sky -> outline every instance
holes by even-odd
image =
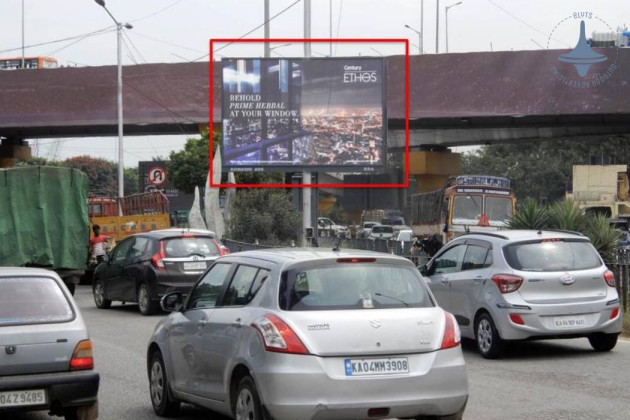
[[[438,31],[439,53],[446,53],[445,7],[453,5],[448,12],[448,46],[450,54],[483,51],[553,49],[573,48],[577,40],[575,27],[561,22],[573,13],[591,12],[600,19],[587,22],[587,37],[593,30],[604,32],[630,22],[630,2],[619,0],[463,0],[455,6],[458,0],[425,0],[421,20],[421,0],[312,0],[312,38],[335,38],[408,38],[412,44],[410,53],[417,54],[422,19],[424,53],[436,53],[436,35]],[[263,38],[263,28],[251,31],[263,23],[264,0],[106,0],[107,9],[120,21],[132,23],[133,28],[124,31],[123,64],[194,61],[207,61],[208,39],[243,37]],[[0,5],[0,57],[21,56],[22,36],[22,5],[24,5],[24,37],[26,46],[41,44],[26,49],[26,56],[43,55],[55,57],[64,66],[96,66],[116,64],[116,35],[112,21],[104,9],[92,0],[1,0]],[[37,156],[60,159],[84,154],[117,160],[117,137],[81,139],[29,139]],[[167,157],[171,150],[179,150],[185,142],[185,136],[125,136],[125,167],[136,166],[139,160],[150,160],[156,156]],[[302,0],[270,0],[270,37],[303,37],[304,11]],[[385,44],[338,44],[332,46],[332,56],[395,55],[405,53],[401,46]],[[220,45],[217,53],[225,57],[262,56],[263,45],[238,45]],[[302,45],[278,43],[272,51],[272,56],[303,56]],[[320,44],[313,48],[313,56],[330,55],[329,44]],[[439,2],[439,27],[436,32],[436,8]],[[63,42],[50,42],[73,37]]]

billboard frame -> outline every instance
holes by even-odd
[[[213,120],[214,108],[214,44],[219,43],[225,44],[236,43],[325,43],[399,43],[404,45],[405,51],[405,183],[365,184],[346,184],[342,183],[324,184],[227,184],[213,183],[213,176],[209,177],[210,187],[215,188],[409,188],[409,40],[405,38],[298,38],[243,39],[225,38],[209,39],[209,152],[209,160],[210,174],[214,173],[213,154],[213,142],[214,124]],[[387,115],[386,105],[383,113]],[[386,80],[384,80],[383,89],[385,89]],[[302,169],[310,172],[306,166]],[[385,65],[384,77],[387,74]],[[313,167],[314,170],[322,167]],[[293,170],[288,172],[301,172]],[[335,172],[331,167],[330,172]],[[385,105],[387,97],[384,97]],[[383,122],[385,128],[387,123]]]

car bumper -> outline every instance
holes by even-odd
[[[468,396],[467,375],[461,347],[421,354],[407,355],[411,373],[402,375],[364,376],[345,376],[344,365],[345,358],[271,354],[265,359],[265,363],[253,372],[263,405],[273,418],[312,419],[334,419],[367,418],[369,408],[389,408],[388,417],[414,417],[420,415],[451,415],[464,409]]]
[[[526,302],[518,303],[532,309],[526,309],[508,304],[503,308],[495,307],[493,313],[493,317],[501,338],[508,340],[518,340],[534,338],[544,338],[581,337],[600,332],[612,334],[619,334],[622,329],[622,312],[618,300],[613,299],[603,301],[583,303],[544,305],[533,305]],[[555,319],[571,318],[576,316],[585,323],[581,325],[559,327],[555,325]],[[510,314],[519,314],[524,321],[524,325],[517,324],[510,320]],[[618,315],[611,319],[611,315],[615,309],[619,310]]]
[[[153,300],[159,300],[165,295],[172,292],[177,291],[181,292],[184,296],[188,295],[199,277],[199,275],[194,276],[187,276],[183,279],[176,279],[179,281],[158,281],[155,289],[151,298]]]
[[[79,371],[75,372],[60,372],[40,374],[19,375],[0,377],[0,392],[36,389],[46,389],[47,400],[45,404],[28,406],[0,407],[0,413],[11,411],[28,411],[49,409],[56,411],[68,407],[84,406],[96,403],[100,379],[99,373],[92,371]]]

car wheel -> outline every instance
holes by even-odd
[[[149,286],[143,283],[139,286],[138,291],[138,304],[141,314],[146,315],[151,315],[157,311],[157,302],[152,301],[150,297],[150,291]]]
[[[96,281],[93,287],[93,295],[95,304],[97,308],[102,309],[110,309],[112,301],[105,298],[104,286],[102,280],[96,280]]]
[[[172,417],[177,415],[180,406],[180,402],[174,399],[171,395],[168,381],[162,356],[159,351],[153,351],[151,359],[151,365],[149,373],[149,380],[151,401],[154,410],[157,415],[163,417]]]
[[[233,413],[235,420],[264,420],[263,413],[259,397],[254,384],[253,379],[249,376],[245,376],[239,383],[235,396],[233,407]]]
[[[606,352],[612,350],[616,345],[618,339],[618,335],[616,334],[597,333],[590,336],[588,338],[589,341],[594,350],[600,352]]]
[[[491,316],[486,313],[482,313],[476,321],[475,330],[475,336],[478,350],[482,357],[489,359],[494,359],[499,358],[503,350],[504,343],[500,337]]]

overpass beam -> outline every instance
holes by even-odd
[[[14,137],[8,137],[6,138],[2,138],[0,144],[0,168],[13,167],[18,159],[27,160],[31,158],[31,148],[28,146],[28,142],[20,138]]]
[[[410,151],[410,173],[416,180],[416,192],[425,192],[440,189],[450,177],[461,174],[461,154],[457,153],[453,153],[446,149],[443,151]]]

